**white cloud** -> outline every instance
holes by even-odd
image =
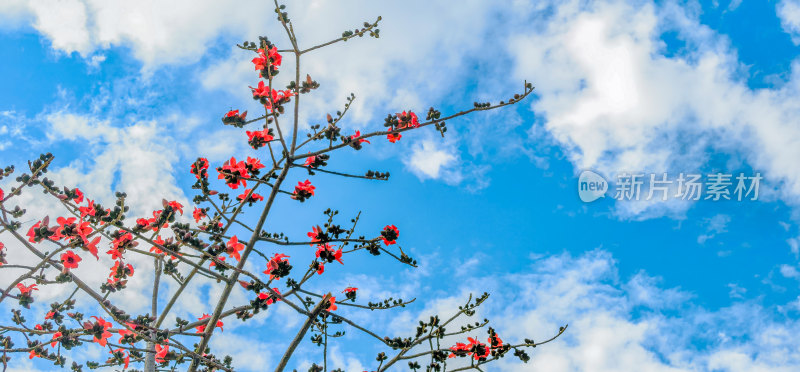
[[[509,43],[509,52],[515,57],[516,75],[534,80],[541,99],[533,103],[533,110],[546,119],[546,127],[567,151],[568,156],[578,169],[593,168],[607,174],[629,171],[693,171],[701,169],[707,164],[709,147],[722,153],[743,154],[747,164],[764,173],[769,181],[781,185],[779,196],[793,204],[800,201],[800,173],[789,164],[800,155],[796,144],[800,139],[800,130],[792,124],[797,114],[798,77],[795,66],[786,84],[777,88],[753,90],[741,79],[743,69],[724,35],[717,35],[699,22],[694,14],[669,2],[658,7],[648,2],[632,5],[628,2],[606,1],[584,5],[576,0],[553,4],[553,14],[546,17],[546,26],[523,33]],[[687,52],[669,57],[662,55],[666,45],[658,38],[666,30],[675,30],[687,44]],[[632,210],[633,216],[647,211]]]
[[[439,147],[436,142],[429,140],[425,140],[420,143],[416,143],[412,151],[411,155],[406,162],[413,172],[423,179],[437,179],[441,176],[443,168],[453,164],[457,158],[450,152]]]
[[[780,0],[776,6],[776,11],[784,31],[790,34],[795,45],[800,45],[800,2],[793,0]]]

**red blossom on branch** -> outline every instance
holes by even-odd
[[[32,284],[28,286],[25,286],[25,285],[21,283],[17,283],[16,286],[19,290],[22,295],[29,295],[31,291],[35,290],[39,290],[36,283]]]
[[[206,325],[200,325],[196,327],[196,333],[202,333],[206,330]],[[218,320],[215,326],[221,329],[219,330],[223,330],[223,322]],[[198,320],[202,320],[210,318],[211,317],[207,314],[203,314]]]
[[[203,209],[195,207],[193,211],[193,217],[195,220],[195,222],[199,222],[202,219],[207,217],[206,211]]]
[[[63,265],[66,269],[76,269],[79,263],[82,259],[76,254],[71,250],[69,250],[61,255],[60,258]]]
[[[156,351],[155,358],[155,362],[161,364],[159,363],[164,363],[166,357],[169,350],[169,345],[166,345],[156,344],[154,348]]]
[[[315,186],[313,186],[309,180],[302,182],[298,182],[298,184],[295,188],[292,198],[299,201],[304,201],[314,195]]]
[[[399,232],[398,228],[394,225],[387,225],[381,233],[381,236],[385,245],[391,245],[396,243],[396,240],[399,236]]]
[[[243,250],[245,246],[239,242],[238,237],[234,235],[226,244],[226,252],[230,257],[234,257],[238,260],[242,260],[239,252]]]
[[[398,141],[402,138],[402,135],[399,133],[389,133],[387,134],[387,138],[391,143],[395,143]]]

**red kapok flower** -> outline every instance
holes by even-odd
[[[82,259],[76,254],[71,250],[69,250],[61,255],[60,258],[63,265],[66,269],[76,269],[79,263]]]
[[[51,345],[52,348],[55,348],[55,346],[59,341],[60,340],[56,340],[62,336],[62,332],[57,332],[53,334]]]
[[[307,157],[303,165],[303,166],[312,168],[315,166],[313,165],[316,160],[316,156],[310,156],[308,157]]]
[[[193,213],[193,217],[195,220],[195,221],[199,223],[199,221],[203,218],[207,217],[206,211],[203,209],[199,209],[201,208],[194,207]]]
[[[85,248],[94,256],[99,260],[97,244],[100,242],[101,238],[97,235],[91,242],[89,241],[85,238],[83,238],[83,243]]]
[[[244,244],[240,243],[237,236],[234,235],[226,244],[226,252],[230,257],[234,257],[238,260],[241,260],[240,251],[244,249]]]
[[[388,133],[387,135],[387,139],[392,143],[396,143],[397,141],[401,139],[402,135],[399,133]]]
[[[156,344],[155,347],[156,352],[155,357],[155,362],[161,364],[159,363],[164,363],[164,358],[165,358],[167,354],[169,349],[169,345],[164,345]]]
[[[270,279],[279,279],[289,274],[291,267],[288,260],[284,259],[290,257],[290,256],[283,254],[275,254],[271,260],[267,264],[267,270],[264,271],[264,273],[270,275]]]
[[[337,310],[338,306],[336,304],[336,297],[331,297],[329,301],[330,301],[330,304],[326,310],[326,311],[330,312],[331,311]]]
[[[344,293],[354,292],[358,290],[358,288],[354,287],[347,287],[341,292]]]
[[[404,111],[397,114],[398,122],[398,126],[401,128],[409,127],[416,128],[420,126],[417,115],[411,111],[408,112]]]
[[[357,141],[359,143],[370,143],[369,141],[363,138],[359,138],[361,135],[360,131],[356,131],[354,135],[350,136],[350,139],[353,140]]]
[[[172,207],[173,210],[179,212],[182,216],[183,214],[183,205],[179,203],[176,201],[171,201],[166,204],[171,207]]]
[[[26,295],[28,295],[31,291],[36,290],[40,290],[37,288],[37,284],[32,284],[28,286],[26,286],[21,283],[17,283],[16,286],[19,290],[21,294]]]
[[[295,188],[292,198],[293,199],[301,201],[301,202],[309,198],[314,195],[315,186],[313,186],[309,180],[302,182],[298,182],[298,184]]]
[[[80,190],[77,188],[76,188],[73,190],[76,195],[73,199],[78,204],[83,202],[84,198],[84,193]]]
[[[381,233],[384,244],[389,245],[395,244],[396,240],[399,236],[399,231],[395,225],[387,225]]]
[[[206,330],[206,325],[201,325],[196,327],[196,333],[202,333]],[[216,324],[216,327],[219,327],[222,331],[223,329],[223,322],[219,319]],[[206,319],[211,317],[207,314],[202,314],[204,315],[197,319],[202,320]]]
[[[95,216],[95,212],[96,213],[93,201],[87,199],[87,206],[83,207],[79,207],[79,211],[81,215],[81,219],[85,218],[87,215],[90,216]]]
[[[238,200],[244,203],[248,203],[252,205],[252,203],[259,201],[263,201],[264,200],[263,196],[260,195],[256,193],[252,193],[248,198],[247,196],[249,192],[253,189],[246,189],[243,194],[237,196],[237,200]]]
[[[129,367],[130,357],[130,353],[121,348],[119,348],[111,351],[109,351],[113,354],[114,354],[118,353],[123,355],[125,357],[123,358],[124,364],[124,369],[126,369]],[[113,357],[106,362],[110,363],[114,361]]]
[[[93,341],[105,347],[107,344],[107,339],[113,335],[106,330],[111,327],[112,324],[97,316],[92,316],[97,321],[94,325],[88,322],[84,324],[84,329],[90,330],[94,332],[94,337]]]
[[[207,178],[207,170],[209,166],[209,161],[205,158],[199,158],[191,165],[190,172],[195,175],[197,179],[203,178]]]
[[[4,193],[2,189],[0,187],[0,201],[1,203],[4,198]]]
[[[246,131],[248,138],[248,144],[254,149],[258,149],[264,146],[269,142],[274,140],[274,136],[271,134],[269,129],[265,129],[258,131]]]
[[[340,264],[344,264],[341,260],[342,254],[342,247],[334,251],[334,247],[327,243],[325,244],[319,244],[316,253],[316,257],[329,263],[333,262],[334,260],[339,262]]]
[[[319,225],[312,227],[312,232],[307,233],[307,236],[312,239],[312,243],[319,242],[324,241],[322,240],[327,240],[327,237],[322,230]]]
[[[218,256],[220,257],[216,257],[217,259],[221,261],[225,261],[226,259],[226,257],[222,256]],[[216,266],[216,262],[212,261],[209,265],[209,267],[213,267]]]
[[[226,183],[230,188],[235,189],[241,184],[242,186],[246,187],[246,181],[244,178],[248,177],[247,167],[244,161],[237,162],[235,158],[231,156],[231,159],[225,162],[222,167],[218,169],[219,174],[218,179],[224,179]]]

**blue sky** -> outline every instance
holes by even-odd
[[[310,55],[306,71],[323,85],[308,101],[301,122],[314,124],[341,107],[350,91],[358,96],[345,131],[377,129],[386,114],[409,108],[422,113],[431,105],[445,113],[471,107],[473,101],[501,100],[518,91],[524,78],[537,87],[534,97],[510,108],[451,121],[444,141],[433,129],[407,134],[398,145],[376,140],[362,151],[337,155],[330,163],[331,170],[390,170],[393,179],[385,184],[317,175],[318,195],[305,204],[280,199],[270,229],[302,237],[330,206],[348,218],[361,211],[363,231],[376,231],[390,222],[401,228],[401,242],[423,265],[416,273],[384,260],[358,256],[330,273],[330,283],[365,287],[364,295],[420,297],[415,306],[365,322],[389,326],[388,334],[400,333],[418,317],[459,302],[469,292],[493,291],[493,300],[483,314],[497,321],[499,334],[542,339],[566,322],[571,329],[558,343],[535,351],[533,364],[523,366],[506,361],[490,370],[617,371],[621,370],[690,371],[796,370],[800,303],[798,255],[800,210],[800,121],[800,79],[796,57],[800,40],[800,3],[793,1],[729,1],[677,2],[564,1],[491,3],[467,2],[457,8],[441,3],[412,2],[407,5],[302,1],[289,7],[303,46],[322,42],[380,14],[384,19],[380,39],[357,39]],[[248,55],[232,44],[264,34],[279,45],[286,41],[273,21],[268,4],[248,3],[230,7],[203,1],[162,6],[148,2],[117,8],[97,2],[65,1],[47,5],[11,2],[0,6],[0,77],[0,160],[16,166],[46,150],[56,155],[55,179],[79,186],[98,200],[109,200],[113,190],[127,191],[141,205],[133,211],[145,216],[164,198],[189,201],[193,195],[188,165],[199,155],[219,166],[227,157],[253,155],[243,132],[221,125],[219,118],[230,109],[255,110],[247,85],[257,84]],[[607,198],[584,204],[577,196],[577,175],[586,168],[608,176],[625,171],[685,173],[760,173],[765,177],[759,202],[625,202]],[[221,340],[254,343],[265,355],[234,354],[243,368],[269,362],[282,344],[235,325]],[[334,352],[344,370],[368,369],[378,346],[347,347],[345,342]],[[297,358],[301,366],[317,359],[310,345]],[[266,327],[290,313],[277,311],[256,324]],[[208,306],[207,287],[197,287],[199,306]],[[190,314],[191,302],[177,313]]]

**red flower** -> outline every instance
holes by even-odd
[[[344,293],[354,292],[358,290],[358,288],[354,287],[347,287],[341,292]]]
[[[93,201],[87,199],[87,206],[83,207],[79,207],[79,211],[81,214],[81,219],[85,218],[87,215],[91,216],[95,216],[95,210]]]
[[[195,175],[197,179],[203,178],[207,177],[207,170],[209,166],[209,161],[205,158],[199,158],[190,166],[190,172]]]
[[[72,199],[78,204],[83,202],[84,198],[84,193],[80,190],[77,188],[76,188],[72,191],[77,195]]]
[[[155,347],[156,352],[155,357],[155,362],[161,364],[159,363],[164,363],[164,358],[165,358],[167,354],[169,349],[169,345],[164,345],[156,344]]]
[[[71,250],[69,250],[61,255],[60,258],[63,265],[66,269],[76,269],[79,263],[82,259]]]
[[[51,311],[48,312],[45,317],[45,320],[50,319],[52,319],[55,314],[55,312],[51,310]]]
[[[319,244],[316,253],[316,257],[329,263],[335,260],[341,264],[344,264],[341,260],[342,254],[342,247],[335,251],[331,245],[326,243],[327,244]]]
[[[227,259],[223,256],[220,256],[216,258],[221,261],[225,261]],[[216,262],[212,261],[209,265],[209,267],[213,267],[216,266]]]
[[[484,344],[471,337],[468,337],[469,344],[459,343],[455,343],[457,344],[449,349],[453,352],[447,357],[452,358],[458,356],[472,355],[473,359],[478,360],[487,358],[491,354],[491,349]]]
[[[96,321],[95,326],[87,322],[84,326],[85,329],[96,330],[93,341],[105,347],[107,344],[107,339],[113,335],[106,330],[112,326],[112,324],[96,316],[92,316]]]
[[[257,174],[260,169],[265,168],[265,167],[260,161],[258,158],[252,158],[248,156],[246,162],[245,167],[250,173]]]
[[[396,226],[392,225],[387,225],[381,233],[382,238],[385,245],[391,245],[396,243],[396,240],[399,236],[399,231]]]
[[[36,283],[32,284],[28,286],[26,286],[21,283],[17,283],[16,286],[19,290],[22,295],[29,295],[30,292],[34,290],[39,290]]]
[[[94,256],[99,260],[97,244],[101,241],[101,237],[97,236],[90,242],[85,238],[83,238],[84,247]]]
[[[284,276],[288,274],[288,269],[292,268],[288,264],[289,260],[284,259],[290,257],[290,256],[283,254],[275,254],[271,260],[267,264],[267,270],[263,273],[270,275],[270,279],[279,279]]]
[[[233,125],[238,127],[242,127],[246,122],[247,111],[239,115],[239,110],[231,110],[222,118],[223,124],[229,125]]]
[[[298,182],[298,184],[295,188],[292,198],[296,200],[303,201],[308,198],[314,195],[315,186],[311,185],[310,180],[307,180],[303,182]]]
[[[161,237],[159,234],[153,241],[156,244],[163,247],[165,243],[165,242]],[[156,254],[160,254],[165,253],[156,246],[152,246],[149,251],[152,252]]]
[[[282,56],[279,54],[276,46],[273,46],[268,52],[267,58],[268,57],[274,66],[280,66],[282,61]]]
[[[35,240],[36,235],[35,230],[39,229],[41,226],[41,221],[39,221],[30,228],[26,235],[27,236],[29,237],[29,242],[33,243],[37,243],[36,238]]]
[[[327,237],[323,232],[319,225],[312,227],[312,232],[307,233],[307,236],[312,239],[312,243],[319,242],[325,240],[327,240]]]
[[[413,112],[409,111],[410,112],[403,111],[402,113],[398,113],[397,116],[399,124],[397,125],[401,128],[409,127],[416,128],[420,126],[417,115]]]
[[[311,156],[307,157],[303,166],[312,168],[314,167],[313,165],[316,160],[316,156]]]
[[[251,87],[253,98],[258,100],[268,109],[274,111],[274,108],[280,106],[285,103],[287,103],[294,94],[291,90],[286,90],[280,91],[272,89],[261,80],[256,88]]]
[[[248,138],[248,143],[253,149],[257,149],[264,146],[269,142],[275,140],[271,133],[269,129],[264,129],[259,131],[246,131]]]
[[[124,357],[124,369],[126,369],[129,367],[130,357],[130,353],[121,348],[119,348],[111,351],[112,354],[116,353],[120,353],[125,356]],[[106,362],[109,363],[113,361],[113,359],[108,359],[110,360]]]
[[[3,201],[4,197],[4,193],[2,189],[0,187],[0,202]]]
[[[246,187],[246,180],[243,178],[249,177],[246,165],[244,161],[237,162],[235,158],[231,156],[231,159],[225,162],[221,168],[218,168],[219,174],[218,179],[224,179],[227,184],[230,188],[235,189],[241,184],[242,186]]]
[[[242,201],[240,202],[246,203],[244,202],[251,204],[258,201],[262,201],[264,200],[263,196],[260,195],[256,193],[252,193],[249,198],[245,199],[252,189],[246,189],[243,194],[237,196],[237,200]]]
[[[363,138],[357,138],[361,136],[361,135],[360,131],[356,131],[354,135],[350,136],[351,141],[352,140],[356,140],[357,143],[370,143],[369,141]]]
[[[389,133],[388,135],[387,133],[387,138],[391,143],[395,143],[399,140],[401,139],[402,135],[398,133]]]
[[[267,68],[268,64],[276,66],[280,66],[282,62],[282,56],[277,52],[277,47],[274,46],[265,53],[264,49],[257,49],[258,57],[254,58],[252,62],[255,66],[255,70],[262,70]]]
[[[318,265],[317,274],[320,275],[323,273],[324,273],[324,264],[320,263]]]
[[[52,348],[55,348],[55,346],[59,341],[60,340],[56,340],[62,336],[62,332],[57,332],[53,334],[51,345]]]
[[[326,310],[326,311],[330,312],[331,311],[337,310],[338,307],[337,306],[335,302],[336,302],[336,297],[331,297],[329,301],[330,301],[330,304]]]
[[[196,327],[196,333],[202,333],[206,330],[206,325],[201,325]],[[223,329],[223,322],[219,320],[218,320],[215,327],[219,327],[222,331]],[[198,320],[203,320],[211,317],[207,314],[203,314]]]
[[[238,260],[242,260],[239,252],[244,249],[244,244],[238,242],[238,236],[234,236],[226,243],[226,252],[230,257],[234,257]]]
[[[193,217],[197,223],[203,218],[207,217],[207,215],[204,209],[199,209],[201,208],[194,207],[193,213]]]
[[[121,336],[118,341],[118,343],[122,343],[123,339],[128,335],[134,335],[136,334],[132,331],[124,328],[117,331],[117,333]],[[135,324],[130,323],[126,323],[129,327],[135,329]]]
[[[167,203],[167,205],[171,207],[174,211],[178,211],[182,216],[183,214],[183,205],[179,203],[176,201],[172,201]]]

